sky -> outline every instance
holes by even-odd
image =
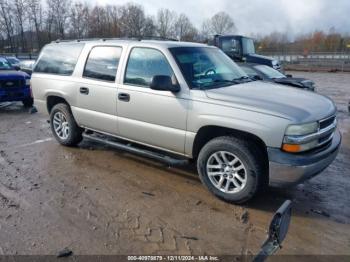
[[[350,33],[350,0],[187,0],[183,1],[179,0],[131,0],[134,3],[142,4],[147,14],[155,15],[158,9],[163,8],[167,8],[178,13],[184,13],[189,16],[192,22],[199,28],[204,20],[221,11],[225,11],[230,14],[234,21],[237,29],[237,33],[248,35],[257,34],[265,35],[275,31],[282,32],[288,32],[291,37],[301,33],[309,33],[319,29],[328,32],[332,26],[338,31],[344,33]],[[110,4],[119,5],[130,2],[130,0],[84,0],[90,3],[102,5]]]

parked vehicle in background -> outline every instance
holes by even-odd
[[[8,56],[4,57],[6,58],[11,65],[11,66],[15,68],[20,67],[20,60],[14,56]]]
[[[239,63],[239,65],[245,72],[249,77],[255,80],[262,80],[272,82],[279,84],[291,86],[303,89],[310,91],[315,91],[315,83],[311,80],[303,78],[295,78],[291,75],[285,75],[278,71],[272,68],[265,65],[254,64],[248,63]]]
[[[57,141],[63,145],[74,146],[81,142],[84,137],[131,152],[161,160],[171,165],[184,164],[191,160],[196,162],[200,179],[211,192],[220,198],[237,203],[246,202],[268,185],[280,187],[295,185],[318,174],[331,164],[337,155],[342,138],[337,128],[336,107],[329,98],[310,92],[305,92],[261,81],[253,81],[226,55],[216,47],[201,44],[165,41],[104,40],[57,42],[44,46],[33,71],[31,82],[37,110],[49,114],[52,132]]]
[[[19,66],[21,71],[25,72],[29,75],[33,74],[32,73],[33,67],[35,63],[35,60],[21,60]]]
[[[279,61],[275,59],[265,56],[260,55],[256,53],[254,42],[252,38],[247,37],[239,35],[215,35],[213,40],[208,43],[219,48],[225,52],[230,58],[237,62],[243,62],[260,64],[269,66],[279,71],[283,71],[282,67]]]
[[[22,101],[25,107],[31,107],[33,104],[33,99],[31,94],[30,85],[30,76],[24,72],[18,71],[11,65],[5,57],[0,57],[0,102]]]

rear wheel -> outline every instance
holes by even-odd
[[[50,116],[50,122],[52,131],[57,141],[61,144],[67,146],[74,146],[80,143],[82,139],[82,135],[83,129],[78,126],[74,118],[68,105],[63,103],[61,103],[54,106],[51,111]]]
[[[197,167],[200,178],[204,185],[216,196],[227,201],[238,203],[242,203],[246,202],[256,195],[259,190],[264,186],[265,177],[267,176],[265,165],[258,158],[262,159],[261,152],[256,145],[234,137],[219,137],[208,142],[202,149],[199,154],[197,162]]]
[[[28,98],[23,100],[22,101],[22,102],[25,108],[26,107],[32,107],[34,102],[33,99],[34,98]]]

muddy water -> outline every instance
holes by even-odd
[[[237,206],[219,201],[202,187],[193,166],[182,169],[169,168],[157,162],[127,154],[86,140],[77,148],[62,147],[53,140],[45,117],[38,114],[30,114],[18,104],[0,108],[0,254],[53,254],[67,246],[77,254],[226,254],[244,254],[257,253],[260,243],[264,240],[268,223],[274,212],[285,199],[293,199],[294,211],[290,231],[280,254],[350,254],[350,132],[350,118],[347,112],[347,103],[350,98],[350,74],[298,73],[293,74],[313,79],[317,84],[319,92],[330,96],[335,100],[339,109],[339,127],[343,135],[343,143],[339,156],[331,166],[319,176],[293,189],[285,190],[271,190],[245,206]]]

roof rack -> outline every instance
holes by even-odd
[[[163,37],[157,36],[144,36],[140,38],[140,42],[142,40],[152,40],[167,41],[179,41],[178,39],[172,38]]]
[[[58,39],[50,43],[56,43],[75,42],[96,41],[102,41],[121,40],[131,40],[138,41],[149,40],[168,41],[178,41],[177,39],[171,38],[162,37],[156,36],[144,36],[140,37],[128,37],[110,38],[95,38],[77,39],[64,40]]]

